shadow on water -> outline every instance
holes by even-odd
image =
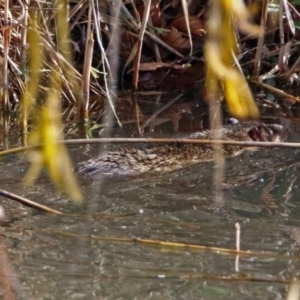
[[[7,171],[3,177],[3,188],[72,214],[68,216],[57,216],[41,213],[3,199],[3,205],[7,215],[2,227],[10,260],[21,284],[26,299],[195,299],[284,299],[289,279],[299,275],[300,262],[297,257],[299,252],[300,205],[299,200],[299,151],[288,149],[273,150],[267,149],[254,152],[244,152],[238,157],[227,159],[226,176],[224,182],[226,209],[219,211],[213,210],[211,185],[213,164],[208,162],[157,177],[128,179],[111,177],[104,180],[99,191],[99,181],[81,180],[85,198],[83,206],[74,205],[55,190],[47,180],[43,179],[29,189],[9,178],[22,178],[27,166],[20,157],[8,158],[0,163]],[[242,228],[241,249],[284,255],[280,257],[239,256],[239,264],[235,267],[235,256],[208,251],[199,251],[183,248],[141,244],[133,241],[121,241],[122,237],[128,239],[138,238],[179,242],[234,249],[234,225],[238,221]],[[83,155],[92,156],[97,152],[97,147],[90,147],[85,155],[83,149],[71,149],[72,156],[78,161],[82,160]],[[116,237],[120,240],[109,240]]]

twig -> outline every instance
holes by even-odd
[[[240,251],[240,228],[241,228],[239,223],[237,223],[235,224],[236,234],[236,250],[239,251]]]
[[[190,144],[213,144],[230,145],[234,145],[244,147],[255,147],[278,148],[300,148],[300,143],[286,142],[262,142],[248,141],[244,142],[238,141],[211,140],[188,139],[186,138],[176,138],[172,139],[168,138],[101,138],[97,139],[79,139],[61,140],[57,141],[58,144],[73,145],[97,144],[108,143],[145,143],[149,144],[158,143],[167,143]],[[0,157],[2,156],[24,152],[30,150],[38,149],[44,145],[39,144],[30,146],[20,147],[12,149],[0,151]]]
[[[206,246],[197,244],[192,244],[180,242],[175,242],[159,240],[145,239],[140,238],[114,237],[107,237],[95,235],[88,235],[80,234],[58,230],[51,230],[51,232],[55,232],[59,234],[71,237],[92,239],[106,241],[114,242],[131,243],[137,243],[141,244],[158,246],[163,247],[167,247],[181,249],[187,250],[186,249],[202,251],[209,251],[216,252],[219,254],[229,255],[233,255],[250,256],[264,257],[273,258],[277,258],[289,260],[294,260],[299,261],[299,256],[287,256],[275,253],[268,252],[246,251],[231,249],[226,248]]]
[[[35,208],[42,211],[57,214],[63,214],[62,212],[58,211],[43,205],[37,203],[28,199],[24,198],[12,193],[6,191],[2,189],[0,189],[0,195],[9,199],[14,200],[24,205]]]
[[[298,103],[300,103],[300,99],[296,97],[285,92],[284,91],[277,88],[271,86],[267,84],[254,80],[250,80],[250,82],[258,85],[271,91],[272,92],[284,97],[288,98]]]

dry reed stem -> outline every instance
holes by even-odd
[[[91,68],[93,55],[94,43],[92,27],[92,7],[90,4],[89,8],[88,17],[87,30],[86,37],[87,35],[87,40],[85,50],[84,62],[83,69],[82,88],[82,92],[83,98],[81,102],[80,115],[81,120],[87,120],[88,118],[89,99],[90,95],[90,84]]]
[[[262,32],[259,36],[258,39],[257,46],[254,63],[253,70],[253,75],[254,77],[258,77],[259,75],[261,62],[261,58],[263,49],[264,35],[264,29],[266,25],[267,19],[267,13],[268,5],[267,7],[268,1],[263,1],[263,2],[260,25]]]
[[[138,87],[139,74],[139,70],[141,55],[144,36],[150,13],[151,4],[151,0],[146,0],[144,3],[144,11],[141,25],[140,26],[140,30],[137,42],[136,43],[131,54],[132,55],[134,55],[133,66],[133,90],[136,91]]]
[[[4,22],[3,35],[3,82],[2,103],[2,112],[6,115],[9,111],[9,105],[8,98],[9,100],[8,89],[9,84],[8,67],[8,59],[10,40],[11,32],[12,28],[9,25],[8,17],[9,13],[9,0],[4,0],[4,17],[3,24]]]
[[[245,142],[235,141],[213,140],[185,139],[183,138],[178,139],[160,138],[100,138],[98,139],[90,139],[60,140],[56,141],[57,144],[74,145],[96,144],[117,143],[136,143],[155,144],[159,143],[192,144],[211,144],[230,145],[234,145],[243,147],[260,148],[300,148],[300,143],[284,142]],[[2,156],[24,152],[30,150],[38,149],[42,147],[42,144],[35,145],[22,147],[0,151],[0,157]]]
[[[181,0],[183,11],[185,21],[190,45],[190,56],[192,56],[193,52],[193,42],[191,34],[190,24],[189,19],[189,15],[187,1],[185,0]]]

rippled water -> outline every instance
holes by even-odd
[[[54,189],[47,179],[43,178],[33,187],[25,188],[20,181],[27,167],[22,157],[12,156],[1,162],[2,174],[2,188],[65,212],[70,215],[57,216],[42,213],[9,200],[0,199],[7,215],[2,227],[2,233],[10,264],[17,279],[12,281],[20,299],[225,299],[285,299],[290,280],[299,275],[300,212],[299,165],[300,151],[288,149],[271,149],[244,153],[238,157],[227,159],[227,167],[224,185],[225,205],[223,209],[216,210],[213,205],[212,180],[213,164],[208,162],[158,177],[129,179],[108,177],[100,185],[99,181],[80,180],[86,200],[82,205],[75,205]],[[241,226],[241,248],[265,254],[261,255],[236,256],[215,251],[141,243],[134,239],[147,239],[235,249],[235,231],[234,226],[237,221]],[[82,147],[70,150],[75,162],[96,155],[97,147]]]

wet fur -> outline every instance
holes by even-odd
[[[211,144],[193,144],[171,143],[169,144],[160,144],[144,148],[124,148],[117,151],[109,151],[102,154],[99,157],[80,163],[77,171],[78,175],[91,176],[98,174],[121,175],[138,175],[144,173],[160,173],[167,172],[204,161],[212,160],[214,156],[214,152]],[[284,129],[281,125],[266,125],[262,123],[246,123],[228,126],[221,129],[216,133],[220,139],[231,141],[266,141],[273,142],[281,140],[283,135]],[[224,145],[223,151],[225,156],[235,156],[246,148],[235,145]],[[196,132],[184,138],[199,139],[213,140],[213,132],[209,130],[206,131]]]

